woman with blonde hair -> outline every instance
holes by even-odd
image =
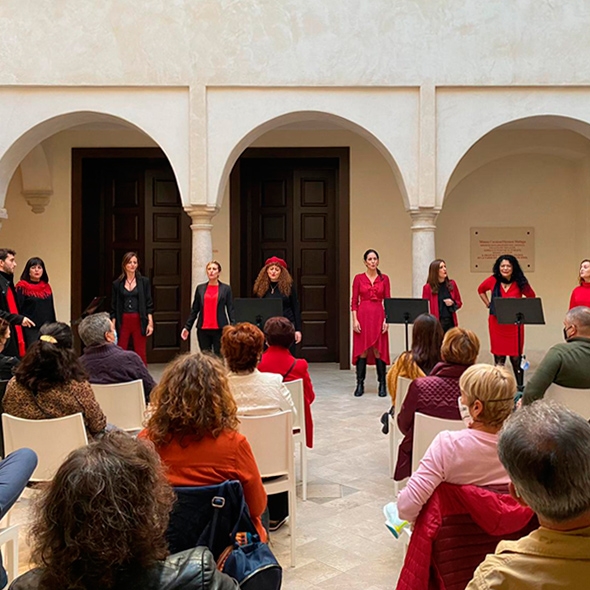
[[[581,261],[578,276],[579,285],[573,289],[570,299],[569,309],[580,306],[590,307],[590,259],[585,259]]]
[[[262,540],[266,540],[267,536],[260,518],[266,507],[267,499],[259,471],[250,446],[246,438],[238,432],[237,406],[230,391],[228,381],[222,364],[213,356],[198,353],[179,356],[167,366],[158,385],[152,390],[151,399],[153,409],[146,426],[139,436],[152,441],[165,466],[168,480],[172,486],[204,486],[217,484],[227,480],[239,480],[253,521]]]
[[[406,486],[398,495],[397,508],[400,519],[413,522],[438,485],[443,482],[459,485],[475,485],[482,486],[508,484],[510,480],[498,457],[497,448],[498,434],[504,422],[513,411],[516,382],[512,374],[504,367],[484,364],[476,364],[467,369],[461,377],[459,383],[461,395],[458,400],[459,411],[466,425],[465,429],[457,431],[443,431],[436,436],[420,462],[418,469],[412,474]]]

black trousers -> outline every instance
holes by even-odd
[[[199,345],[202,352],[213,352],[216,356],[221,356],[220,347],[221,349],[221,339],[222,329],[199,329],[197,332],[197,337]]]
[[[455,327],[454,321],[452,317],[441,317],[440,320],[441,325],[445,333],[449,330]]]

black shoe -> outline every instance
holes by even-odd
[[[376,367],[379,387],[378,392],[379,397],[387,397],[386,380],[386,366],[385,362],[380,359],[376,359]]]
[[[366,358],[358,358],[356,366],[356,373],[357,383],[356,388],[354,392],[354,397],[361,397],[364,393],[364,382],[366,374],[366,370],[367,362]]]
[[[382,424],[382,432],[384,435],[388,435],[389,431],[389,416],[390,416],[389,412],[385,412],[381,417],[380,420]]]
[[[269,523],[269,529],[272,533],[276,531],[280,528],[287,522],[288,516],[286,516],[280,520],[270,520]]]

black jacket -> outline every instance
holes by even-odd
[[[13,293],[16,303],[16,294],[13,282],[13,276],[6,273],[0,272],[0,318],[4,319],[12,325],[21,325],[24,318],[24,315],[10,313],[8,308],[7,293],[10,288]],[[18,344],[16,334],[11,333],[11,337],[7,342],[3,352],[5,355],[18,357],[19,353],[18,348]]]
[[[238,590],[238,585],[232,578],[218,571],[212,555],[206,547],[198,547],[168,557],[165,561],[158,562],[152,567],[137,574],[133,578],[121,580],[112,590],[174,590]],[[9,590],[39,590],[41,569],[37,568],[26,573],[17,578],[11,585]]]
[[[220,330],[226,325],[235,323],[235,317],[231,287],[225,283],[219,282],[217,312],[217,323]],[[197,319],[197,330],[201,329],[204,320],[202,312],[204,304],[204,298],[208,283],[198,284],[196,289],[190,316],[185,324],[185,330],[190,331]]]
[[[148,324],[148,314],[153,314],[153,304],[149,279],[146,277],[136,275],[136,281],[138,290],[139,310],[142,333],[145,337]],[[124,284],[124,279],[116,279],[113,283],[111,305],[111,319],[115,319],[117,330],[120,330],[122,319],[124,302],[121,292],[121,285]]]

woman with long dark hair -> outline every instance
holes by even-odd
[[[293,324],[295,329],[295,344],[299,344],[302,338],[302,326],[300,308],[292,276],[289,272],[287,264],[284,259],[274,256],[267,259],[264,266],[260,271],[255,281],[253,290],[256,297],[263,298],[280,299],[282,302],[283,316],[290,320]],[[294,353],[294,344],[291,348],[291,352]]]
[[[376,366],[379,387],[378,396],[383,397],[387,396],[386,383],[386,368],[390,361],[389,354],[388,325],[385,320],[384,299],[390,298],[390,282],[388,277],[379,270],[379,255],[375,250],[369,249],[363,255],[366,271],[355,276],[353,282],[351,307],[353,323],[353,348],[352,361],[356,368],[356,379],[357,383],[354,395],[358,397],[364,395],[364,384],[367,364]]]
[[[197,336],[201,352],[211,351],[220,357],[222,328],[230,323],[235,323],[233,300],[230,286],[220,281],[221,264],[214,260],[208,263],[206,267],[208,282],[197,285],[190,315],[181,333],[181,338],[186,341],[194,324],[197,320]]]
[[[35,327],[24,327],[23,332],[27,350],[33,342],[38,341],[39,329],[43,324],[55,322],[56,318],[53,295],[44,261],[38,257],[28,259],[19,281],[15,286],[18,312],[34,321]]]
[[[212,554],[203,546],[169,556],[165,534],[175,494],[166,481],[161,464],[151,445],[116,431],[107,434],[100,440],[72,452],[58,470],[52,481],[41,492],[37,502],[31,538],[33,542],[32,558],[37,567],[19,577],[10,587],[14,590],[61,590],[66,588],[84,590],[186,590],[236,590],[237,583],[217,569]]]
[[[462,302],[458,287],[455,281],[449,278],[445,261],[441,259],[437,259],[430,263],[427,281],[423,288],[422,298],[429,301],[430,309],[430,313],[439,320],[444,332],[458,325],[456,311],[461,308]]]
[[[590,260],[588,259],[581,260],[578,277],[579,285],[572,291],[570,299],[569,309],[580,306],[590,307]]]
[[[118,345],[125,350],[134,350],[139,356],[147,367],[146,340],[153,332],[154,327],[153,320],[153,304],[149,279],[139,272],[139,258],[136,252],[127,252],[122,259],[122,273],[113,283],[111,305],[111,318],[115,323],[114,327],[118,332]],[[130,339],[132,343],[132,348],[130,348]]]
[[[481,283],[478,288],[478,293],[481,299],[489,310],[489,329],[491,348],[495,364],[504,366],[507,356],[509,356],[517,382],[521,384],[520,377],[521,351],[518,350],[518,334],[517,327],[512,324],[498,324],[494,300],[498,298],[511,298],[532,297],[536,296],[524,274],[518,261],[514,256],[508,254],[498,257],[493,267],[493,274]],[[521,347],[524,347],[524,327],[521,325]],[[489,291],[492,297],[488,297]]]

